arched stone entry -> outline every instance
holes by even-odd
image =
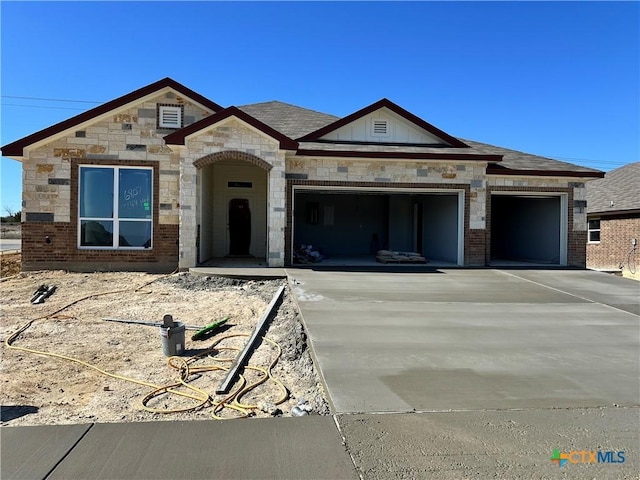
[[[215,258],[248,256],[263,260],[267,257],[267,196],[269,171],[273,167],[262,159],[249,153],[234,151],[225,151],[205,156],[192,163],[197,169],[199,190],[197,215],[198,231],[198,262],[202,263]],[[237,220],[239,206],[243,207],[241,229]]]
[[[257,156],[245,152],[235,151],[224,151],[208,155],[197,160],[193,164],[197,169],[201,169],[209,165],[222,161],[230,161],[245,162],[259,167],[267,171],[271,170],[272,165]]]

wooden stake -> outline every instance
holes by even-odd
[[[255,327],[253,332],[242,351],[238,355],[235,359],[225,378],[220,386],[216,391],[216,394],[224,394],[228,393],[237,376],[239,369],[243,367],[248,355],[276,304],[284,292],[285,286],[281,286],[272,299],[270,303]]]

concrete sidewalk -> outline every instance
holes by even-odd
[[[296,418],[258,419],[245,420],[173,422],[165,421],[145,423],[72,425],[25,427],[4,427],[0,429],[2,451],[0,478],[5,479],[53,479],[76,480],[135,479],[163,480],[190,479],[358,479],[356,470],[346,450],[333,417],[318,415]]]
[[[8,252],[15,251],[20,251],[21,249],[21,239],[0,239],[0,251],[4,251]]]
[[[1,478],[21,480],[50,479],[78,480],[171,479],[431,479],[445,480],[501,478],[636,479],[639,468],[638,408],[596,408],[571,410],[477,411],[429,413],[340,415],[336,416],[245,420],[73,425],[1,428]],[[624,452],[624,462],[570,465],[561,468],[549,460],[557,448],[564,453],[574,450]]]

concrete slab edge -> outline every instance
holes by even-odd
[[[307,343],[315,370],[322,384],[329,407],[331,416],[338,413],[332,399],[329,394],[328,386],[322,370],[312,343],[310,339],[309,330],[305,320],[298,300],[294,292],[292,281],[292,277],[288,269],[284,269],[287,275],[287,282],[292,299],[299,311],[301,320],[307,339]]]
[[[354,467],[356,472],[361,480],[365,480],[357,464],[355,459],[350,450],[347,443],[347,440],[344,434],[340,425],[336,414],[331,414],[338,432],[340,436],[342,441],[342,445],[344,446],[346,452],[349,456]]]
[[[255,272],[254,269],[232,268],[218,270],[214,268],[208,269],[208,271],[204,270],[200,267],[183,269],[193,275],[204,276],[217,276],[227,278],[246,280],[270,280],[283,279],[287,278],[287,274],[281,269],[272,269],[264,268],[265,272],[260,271],[259,273]]]

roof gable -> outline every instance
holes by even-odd
[[[466,144],[397,105],[384,97],[379,101],[298,139],[299,141],[312,142],[316,141],[396,144],[408,144],[438,146],[453,148],[467,148]],[[382,124],[386,120],[387,134],[379,134],[383,129]],[[374,131],[374,121],[380,122],[375,125],[380,127],[379,132]]]
[[[8,144],[2,147],[2,155],[10,157],[22,157],[24,153],[24,148],[44,142],[69,130],[101,117],[121,108],[164,90],[171,90],[214,112],[221,111],[223,107],[168,77],[108,102],[23,138]]]
[[[201,131],[205,130],[214,125],[224,120],[233,116],[242,121],[255,128],[266,135],[279,141],[280,148],[288,150],[295,150],[298,146],[297,142],[238,108],[239,107],[232,106],[170,134],[164,137],[166,145],[184,145],[187,137]]]

